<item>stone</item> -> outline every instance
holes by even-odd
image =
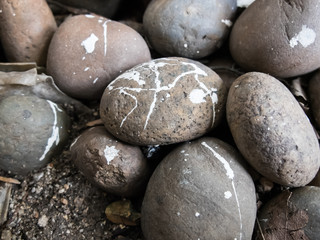
[[[64,146],[68,138],[68,129],[70,124],[68,115],[56,104],[48,100],[41,99],[35,96],[21,96],[18,95],[5,98],[0,101],[0,168],[11,173],[25,175],[33,170],[44,166],[51,161],[53,156],[59,152]]]
[[[48,47],[52,37],[57,28],[57,26],[53,15],[46,1],[44,0],[25,0],[21,1],[9,0],[0,0],[0,39],[8,61],[17,62],[35,62],[40,66],[44,66],[46,63]]]
[[[226,97],[226,89],[222,80],[214,71],[200,63],[189,59],[172,57],[158,59],[145,63],[139,65],[129,70],[121,75],[108,85],[101,99],[100,108],[100,114],[106,128],[111,134],[125,142],[137,145],[163,145],[181,142],[193,139],[201,136],[208,132],[217,126],[224,113],[224,109]]]
[[[119,75],[123,72],[138,64],[151,60],[149,48],[141,35],[131,28],[121,23],[96,15],[88,15],[73,16],[62,23],[54,35],[49,48],[48,54],[47,69],[48,73],[52,76],[57,86],[68,95],[75,98],[94,100],[100,99],[103,92],[107,85]]]

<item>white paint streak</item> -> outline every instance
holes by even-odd
[[[309,29],[306,25],[302,25],[302,30],[297,34],[289,41],[290,47],[295,48],[293,47],[297,46],[299,42],[304,48],[308,47],[310,45],[315,42],[316,36],[316,34],[314,30],[310,28]]]
[[[96,17],[90,14],[86,14],[85,17],[90,18],[94,18]]]
[[[98,77],[93,80],[93,84],[94,84],[100,79]]]
[[[108,166],[112,160],[116,157],[118,156],[119,150],[116,149],[115,146],[109,147],[110,146],[106,146],[104,150],[104,154],[107,161]]]
[[[234,183],[234,173],[230,166],[229,162],[225,159],[217,152],[205,142],[200,143],[209,150],[223,165],[226,172],[227,177],[232,180],[231,181],[231,182],[238,210],[240,226],[240,240],[242,239],[242,233],[243,229],[242,220],[242,216],[241,212],[240,205],[237,194],[236,189]]]
[[[227,19],[223,19],[220,21],[226,25],[226,26],[231,27],[233,24],[231,20]]]
[[[237,6],[239,7],[246,8],[256,0],[237,0]]]
[[[58,145],[60,140],[59,133],[59,127],[57,126],[58,122],[57,117],[57,110],[60,111],[62,111],[56,104],[48,100],[47,100],[54,115],[54,119],[51,136],[48,138],[46,148],[45,146],[45,150],[39,160],[40,161],[44,160],[47,154],[51,149],[54,143],[57,145]]]
[[[133,95],[126,92],[127,91],[120,90],[120,93],[122,93],[129,96],[135,100],[135,105],[131,110],[125,117],[122,121],[120,125],[121,128],[122,126],[126,120],[129,115],[136,109],[138,105],[138,101],[136,97]]]
[[[71,144],[70,147],[70,149],[75,145],[80,137],[79,135]]]
[[[87,66],[84,70],[85,71],[87,71],[91,68],[88,67]]]
[[[96,42],[99,40],[97,36],[95,34],[91,33],[91,34],[88,38],[83,41],[82,40],[81,47],[82,45],[85,49],[87,54],[88,53],[92,53],[94,51]]]
[[[106,56],[107,52],[107,23],[112,21],[110,20],[108,20],[104,22],[102,26],[103,26],[103,30],[104,42],[104,56]]]

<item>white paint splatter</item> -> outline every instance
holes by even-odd
[[[47,100],[54,115],[54,119],[51,136],[48,138],[46,148],[45,146],[45,150],[39,160],[40,161],[44,160],[47,154],[51,149],[54,143],[56,144],[54,145],[58,145],[60,141],[59,132],[59,127],[57,126],[58,122],[57,117],[57,110],[61,112],[63,111],[54,103],[48,100]]]
[[[188,44],[186,42],[184,45],[185,48],[188,48]]]
[[[299,42],[304,48],[305,48],[314,43],[316,38],[316,34],[314,30],[310,28],[309,29],[306,25],[302,25],[302,30],[291,39],[290,39],[289,43],[291,48],[293,48],[298,45]]]
[[[82,56],[82,60],[85,60],[86,59],[85,55],[83,58]]]
[[[225,159],[217,152],[205,142],[200,143],[205,147],[210,150],[210,151],[223,165],[226,172],[227,177],[232,180],[231,181],[231,182],[238,210],[240,226],[240,240],[242,239],[242,231],[243,227],[242,220],[242,216],[241,212],[240,205],[237,194],[236,189],[234,183],[234,173],[230,166],[229,162]]]
[[[197,211],[195,214],[196,217],[199,217],[200,215],[199,211],[198,213]]]
[[[224,196],[226,199],[230,199],[232,197],[232,193],[230,191],[226,191],[225,193],[224,191]]]
[[[179,212],[177,212],[177,216],[181,216],[181,213]]]
[[[100,79],[98,77],[93,80],[93,84],[94,84]]]
[[[110,146],[106,146],[104,150],[104,154],[107,161],[108,166],[112,160],[116,157],[118,156],[119,150],[116,149],[115,146],[109,147]]]
[[[220,21],[226,25],[226,26],[231,27],[233,24],[231,20],[227,19],[223,19]]]
[[[82,40],[81,47],[82,45],[85,49],[87,54],[88,53],[92,53],[94,51],[96,42],[99,40],[97,36],[95,34],[91,33],[91,34],[88,38],[83,41]]]
[[[189,97],[190,101],[195,104],[205,103],[206,101],[205,99],[207,95],[202,89],[194,89],[190,92]]]
[[[85,71],[87,71],[91,68],[88,67],[87,66],[84,70]]]

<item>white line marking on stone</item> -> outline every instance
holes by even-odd
[[[226,174],[229,179],[231,179],[231,182],[237,205],[239,217],[240,225],[240,240],[242,239],[242,233],[243,229],[242,220],[242,216],[241,212],[240,205],[237,194],[236,189],[234,183],[234,173],[230,166],[229,162],[225,159],[217,152],[205,142],[202,142],[201,144],[212,152],[215,157],[223,164],[225,171],[226,169]]]
[[[102,27],[103,25],[103,29],[104,43],[104,56],[106,56],[107,52],[107,46],[108,48],[107,44],[108,46],[107,41],[107,23],[110,22],[111,22],[111,20],[107,20],[103,23]]]
[[[56,104],[48,100],[47,100],[54,115],[54,119],[51,136],[48,138],[46,148],[45,146],[45,150],[39,160],[40,161],[44,160],[47,154],[51,149],[54,143],[57,145],[58,145],[60,141],[59,132],[59,127],[56,125],[58,124],[57,119],[57,110],[60,111],[62,111]]]

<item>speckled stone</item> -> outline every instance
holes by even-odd
[[[71,146],[71,157],[76,166],[83,174],[89,180],[105,191],[109,193],[127,197],[141,194],[141,191],[145,188],[149,175],[149,168],[145,157],[139,147],[126,144],[117,140],[110,134],[106,130],[103,126],[91,128],[82,133],[73,143]]]
[[[230,30],[233,23],[233,19],[237,9],[237,5],[236,0],[173,0],[158,0],[156,1],[151,1],[146,10],[143,17],[143,23],[146,35],[153,48],[164,56],[178,56],[196,59],[202,58],[211,54],[219,48],[224,42]]]
[[[79,15],[70,18],[61,24],[59,28],[54,35],[49,48],[47,66],[48,73],[53,76],[55,82],[60,89],[68,95],[80,99],[99,99],[107,85],[119,75],[126,70],[136,65],[151,60],[149,48],[143,38],[133,29],[121,23],[114,21],[95,15]]]
[[[24,0],[20,1],[12,0],[0,0],[0,38],[8,61],[17,62],[37,62],[38,65],[43,66],[46,64],[47,53],[50,41],[57,27],[54,17],[46,1],[44,0]]]
[[[319,143],[312,125],[297,101],[289,90],[279,81],[273,77],[267,74],[255,72],[250,72],[241,76],[232,84],[228,94],[226,109],[227,120],[234,140],[238,148],[247,161],[261,174],[272,181],[285,186],[298,187],[306,185],[314,178],[318,171],[320,164],[320,154]]]
[[[159,240],[168,239],[172,240],[193,239],[251,239],[256,217],[256,198],[253,180],[245,168],[244,161],[239,153],[229,145],[217,139],[207,137],[183,144],[172,151],[160,162],[149,181],[143,201],[141,223],[144,236],[148,240]]]
[[[41,99],[35,96],[11,96],[4,99],[0,102],[0,168],[15,174],[26,174],[35,169],[45,166],[51,159],[64,145],[68,138],[69,118],[63,110],[54,103],[48,100]]]
[[[226,97],[226,89],[223,82],[217,74],[209,68],[198,62],[182,58],[177,58],[173,57],[153,60],[149,62],[141,64],[129,70],[121,75],[108,85],[102,97],[100,107],[100,115],[108,131],[121,140],[138,145],[157,145],[170,144],[185,141],[199,137],[205,134],[216,126],[224,113],[224,109]]]

